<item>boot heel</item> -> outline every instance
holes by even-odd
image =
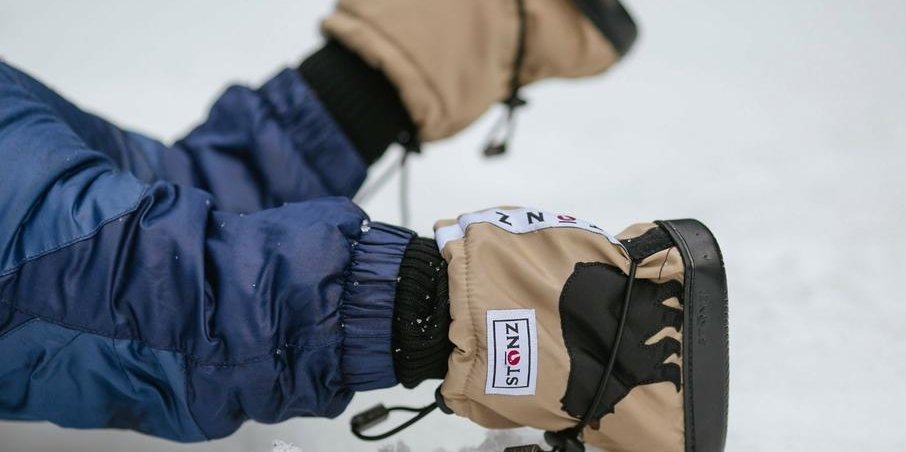
[[[728,295],[725,269],[721,252],[716,240],[710,230],[697,220],[685,219],[656,222],[669,234],[681,253],[685,268],[684,283],[684,309],[682,369],[683,373],[685,432],[685,451],[690,452],[718,452],[724,450],[727,428],[729,371],[728,362]]]

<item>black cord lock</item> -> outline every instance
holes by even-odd
[[[508,144],[514,133],[516,124],[515,117],[516,110],[527,103],[520,95],[521,82],[520,77],[525,55],[527,14],[524,0],[516,0],[518,23],[517,45],[509,84],[510,94],[503,102],[506,108],[506,112],[491,129],[483,153],[487,158],[501,155],[506,152]]]
[[[430,413],[439,406],[436,402],[420,408],[399,406],[393,407],[386,407],[382,404],[377,405],[354,416],[350,422],[351,431],[357,438],[368,441],[376,441],[385,439],[396,434],[415,423]],[[416,413],[416,415],[396,427],[384,433],[373,435],[368,435],[363,432],[387,420],[391,411],[404,411]]]

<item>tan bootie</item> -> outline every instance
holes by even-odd
[[[451,320],[449,336],[454,346],[438,400],[443,410],[466,417],[490,429],[529,426],[549,431],[545,438],[559,451],[581,451],[585,442],[612,452],[707,452],[723,450],[726,431],[728,369],[726,280],[721,254],[713,235],[695,220],[666,221],[636,225],[613,237],[594,225],[566,214],[528,209],[492,209],[438,224],[434,233],[447,266]]]
[[[600,73],[617,61],[630,47],[636,36],[635,24],[617,0],[341,0],[337,10],[322,23],[324,32],[355,52],[371,65],[382,70],[399,90],[403,102],[418,130],[418,140],[430,141],[449,136],[470,124],[493,104],[511,97],[519,86],[550,77],[580,77]]]
[[[586,443],[614,452],[722,452],[727,428],[728,374],[727,284],[721,253],[711,232],[696,220],[676,220],[634,225],[616,236],[569,214],[522,208],[495,208],[436,223],[435,242],[415,237],[408,246],[401,267],[394,308],[394,365],[398,381],[408,388],[430,379],[442,379],[435,402],[422,408],[376,406],[352,418],[352,431],[363,440],[379,440],[399,432],[437,408],[449,414],[455,413],[488,428],[532,427],[548,431],[545,436],[555,452],[582,452]],[[395,428],[377,435],[365,433],[395,410],[415,411],[417,415]],[[544,449],[534,445],[507,448],[507,452],[538,452]]]

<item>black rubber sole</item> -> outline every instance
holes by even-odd
[[[684,219],[657,222],[671,237],[681,252],[685,268],[684,286],[683,365],[683,377],[685,421],[685,452],[719,452],[724,450],[727,430],[729,374],[728,327],[728,296],[726,275],[722,255],[716,240],[708,228],[696,220]]]

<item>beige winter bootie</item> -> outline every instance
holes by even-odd
[[[496,102],[508,99],[516,103],[515,91],[520,86],[548,77],[582,77],[603,72],[628,51],[636,36],[635,24],[620,4],[615,0],[340,0],[337,10],[322,23],[325,34],[351,49],[371,65],[382,70],[398,89],[404,104],[416,126],[420,141],[431,141],[451,135],[467,126]]]
[[[435,242],[417,237],[408,245],[401,268],[394,313],[394,362],[397,379],[408,388],[430,379],[442,379],[434,404],[418,409],[379,406],[353,418],[353,432],[363,439],[381,439],[398,432],[437,407],[449,414],[455,413],[488,428],[533,427],[547,431],[545,438],[557,452],[582,452],[586,443],[614,452],[722,452],[727,426],[728,376],[727,286],[722,256],[711,231],[693,219],[636,224],[614,237],[595,225],[568,214],[521,208],[495,208],[440,222],[435,226]],[[363,433],[393,410],[417,411],[419,415],[385,434],[371,435]],[[535,445],[506,449],[513,452],[542,451]]]
[[[529,426],[549,431],[546,437],[556,451],[584,451],[583,441],[612,452],[723,451],[727,414],[727,289],[722,257],[713,235],[694,219],[638,224],[613,237],[594,225],[565,214],[527,209],[492,209],[440,223],[434,233],[448,269],[451,322],[449,336],[454,346],[438,400],[441,407],[490,428]]]

